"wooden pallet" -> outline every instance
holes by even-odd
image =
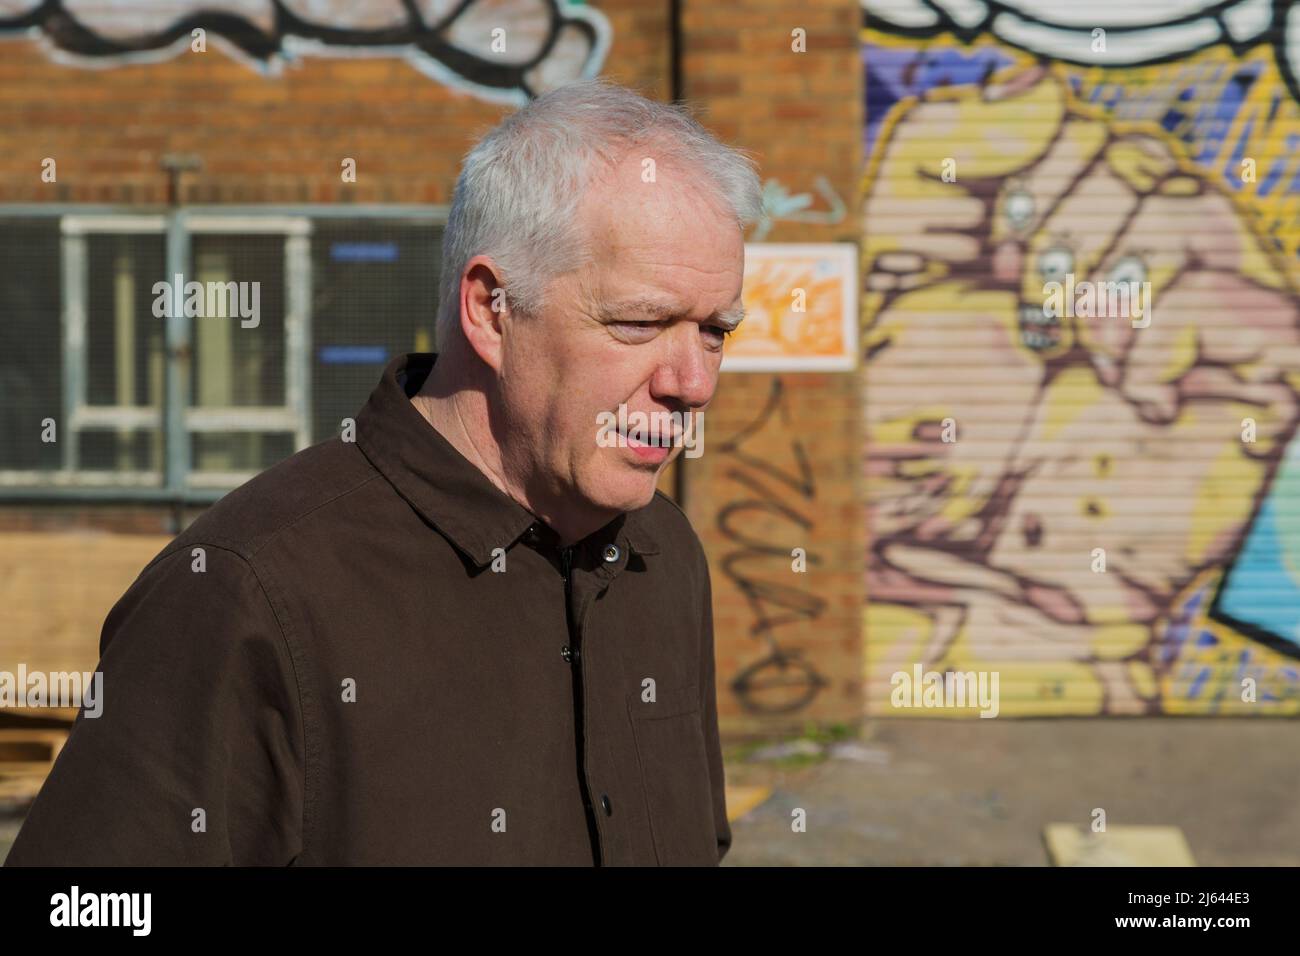
[[[80,713],[80,707],[16,707],[6,706],[0,710],[0,730],[15,729],[26,729],[25,725],[29,722],[43,729],[49,729],[51,724],[70,726]]]
[[[18,728],[8,726],[0,728],[0,804],[24,806],[35,798],[66,741],[69,731],[65,728]]]

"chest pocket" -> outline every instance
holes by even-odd
[[[717,848],[698,684],[683,687],[659,689],[655,703],[642,702],[639,697],[628,702],[645,798],[658,861],[661,866],[717,865]]]

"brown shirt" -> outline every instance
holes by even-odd
[[[425,352],[395,358],[356,420],[355,441],[332,439],[303,450],[225,496],[155,557],[107,616],[101,639],[104,713],[78,719],[12,848],[6,864],[242,864],[276,865],[395,864],[716,865],[730,846],[716,714],[710,578],[705,554],[684,513],[662,493],[566,550],[548,525],[499,490],[410,404],[437,357]]]

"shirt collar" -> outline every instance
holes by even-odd
[[[491,562],[494,548],[508,548],[534,525],[550,543],[559,538],[542,520],[497,487],[424,418],[409,400],[419,391],[437,358],[436,352],[401,354],[391,361],[356,419],[356,442],[362,453],[416,511],[480,568]],[[643,508],[621,515],[574,546],[586,550],[593,546],[602,548],[617,541],[643,555],[660,553]]]

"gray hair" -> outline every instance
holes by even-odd
[[[489,255],[501,270],[507,301],[517,313],[533,317],[545,309],[545,292],[552,279],[590,262],[591,251],[576,216],[578,201],[597,174],[608,168],[630,149],[652,141],[667,143],[666,160],[689,173],[691,181],[734,217],[741,230],[761,217],[762,195],[756,164],[746,153],[721,143],[682,105],[655,102],[599,77],[568,83],[541,96],[502,120],[467,153],[455,187],[449,218],[443,236],[437,338],[439,351],[459,333],[459,286],[466,263],[477,254]]]

